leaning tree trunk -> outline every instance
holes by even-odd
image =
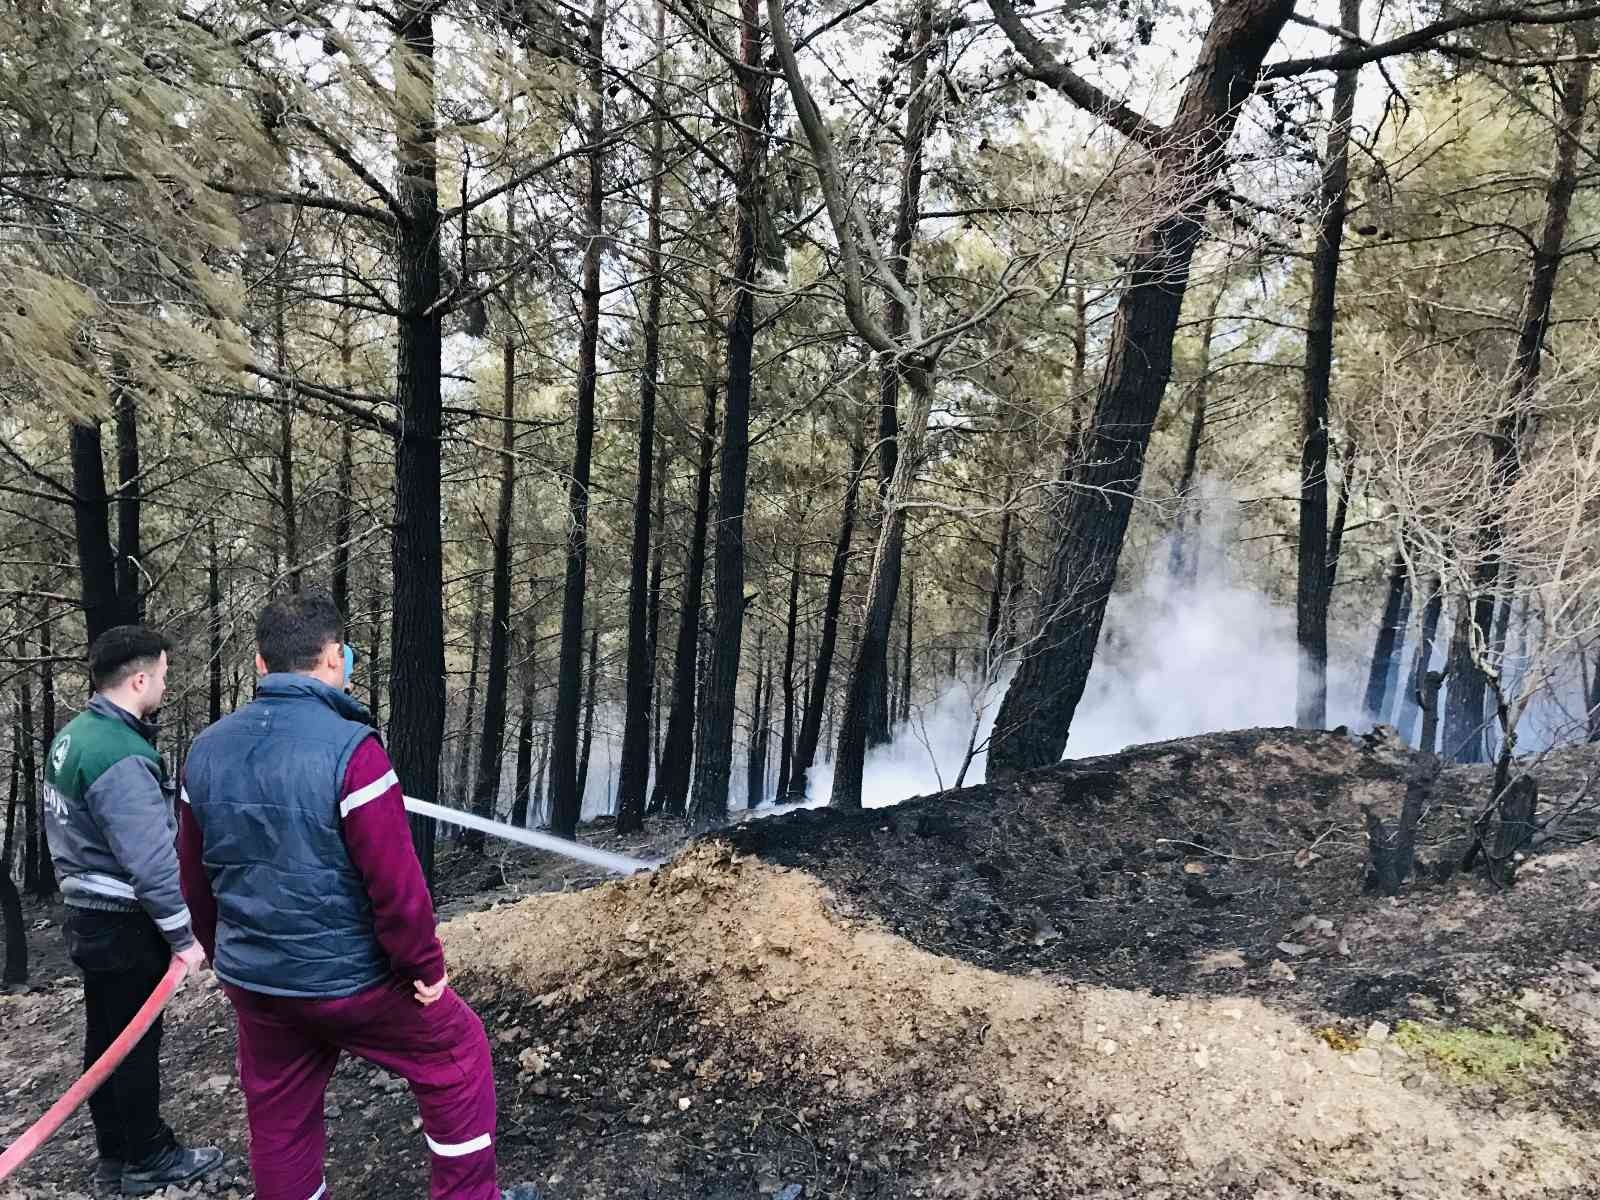
[[[441,392],[442,319],[439,310],[441,276],[436,107],[434,18],[438,5],[431,0],[402,6],[396,26],[397,91],[406,101],[397,105],[397,199],[405,215],[392,234],[399,300],[396,395],[401,418],[395,457],[393,538],[389,748],[396,772],[407,794],[437,800],[440,796],[440,764],[446,711],[441,520],[442,397]],[[426,878],[433,878],[434,821],[413,817],[413,840]]]
[[[889,494],[885,498],[885,514],[869,577],[865,617],[847,691],[835,755],[834,783],[829,803],[835,808],[858,809],[862,807],[862,780],[868,731],[865,722],[868,692],[873,683],[872,662],[885,660],[894,612],[891,572],[897,573],[903,554],[908,504],[921,463],[936,381],[925,372],[907,372],[907,381],[913,392],[912,408],[899,437],[899,460]]]
[[[1492,438],[1491,490],[1473,575],[1472,628],[1467,638],[1458,638],[1445,717],[1445,747],[1463,762],[1482,761],[1484,738],[1473,734],[1484,725],[1487,683],[1479,657],[1492,647],[1492,625],[1506,537],[1504,499],[1521,477],[1523,442],[1528,432],[1529,416],[1523,411],[1539,383],[1543,347],[1551,316],[1553,296],[1579,173],[1579,150],[1596,38],[1589,22],[1574,27],[1579,60],[1570,64],[1559,97],[1560,108],[1555,167],[1546,187],[1543,223],[1524,298],[1507,415],[1499,421]]]
[[[595,0],[588,24],[590,112],[584,135],[589,145],[585,213],[586,242],[583,260],[578,382],[574,436],[574,463],[569,492],[565,574],[551,765],[551,829],[560,836],[574,837],[582,806],[582,788],[579,781],[578,746],[581,671],[589,533],[590,484],[594,435],[601,291],[600,266],[603,226],[604,153],[601,147],[605,120],[602,52],[608,0]]]
[[[1364,698],[1364,714],[1374,722],[1381,722],[1387,707],[1387,686],[1391,673],[1391,665],[1402,651],[1396,639],[1403,639],[1404,621],[1402,615],[1408,583],[1407,563],[1403,553],[1397,548],[1391,560],[1384,604]]]
[[[1171,371],[1172,349],[1192,257],[1227,156],[1226,152],[1239,112],[1253,90],[1261,65],[1293,9],[1292,0],[1240,0],[1218,7],[1172,124],[1156,149],[1173,182],[1174,209],[1152,222],[1139,240],[1127,267],[1093,419],[1078,466],[1063,473],[1063,509],[1034,632],[998,713],[988,761],[994,776],[1059,761],[1088,677],[1134,501],[1140,489],[1146,451]]]
[[[1337,278],[1348,197],[1349,145],[1359,67],[1337,72],[1318,204],[1323,215],[1313,259],[1303,375],[1299,525],[1296,612],[1298,656],[1297,691],[1297,724],[1302,728],[1324,728],[1327,722],[1327,628],[1330,590],[1327,481],[1329,438],[1329,401],[1333,355]],[[1361,0],[1341,0],[1341,29],[1351,35],[1341,40],[1345,50],[1357,47]]]
[[[851,438],[852,457],[824,605],[818,650],[791,770],[789,792],[782,798],[792,801],[804,800],[807,794],[807,776],[814,763],[822,729],[836,647],[844,584],[849,562],[864,460],[864,450],[859,438]]]
[[[654,428],[660,356],[660,318],[664,288],[661,215],[664,168],[664,76],[658,72],[655,85],[656,116],[652,127],[651,160],[652,173],[647,218],[647,269],[649,276],[644,317],[644,348],[640,373],[637,480],[634,504],[629,589],[629,614],[624,723],[617,807],[617,832],[622,835],[642,829],[650,770],[650,710],[655,668],[650,633],[649,565],[654,458]],[[665,5],[656,5],[656,41],[659,56],[664,39]]]
[[[699,632],[704,581],[711,473],[715,442],[717,389],[708,383],[705,390],[705,406],[696,481],[695,504],[680,604],[674,666],[672,699],[658,772],[649,809],[680,817],[685,814],[696,739],[695,703],[698,679]]]
[[[727,384],[719,486],[714,593],[714,624],[709,675],[700,710],[702,753],[694,770],[691,819],[702,830],[724,822],[727,815],[744,610],[745,557],[744,530],[749,454],[749,426],[754,338],[754,301],[764,153],[767,83],[762,73],[760,0],[739,0],[740,64],[736,69],[739,107],[736,250],[732,282],[735,294],[727,336]]]
[[[471,810],[480,817],[494,817],[502,778],[511,646],[511,564],[516,474],[515,441],[516,405],[515,401],[516,347],[509,327],[502,350],[503,394],[498,507],[492,552],[493,556],[489,637],[489,657],[476,779]],[[465,841],[470,852],[482,854],[484,841],[482,833],[468,831]],[[514,304],[514,283],[507,295],[508,308]],[[514,221],[508,218],[508,237],[514,236]]]

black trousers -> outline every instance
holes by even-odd
[[[84,1067],[93,1063],[128,1025],[164,975],[171,958],[170,947],[153,922],[144,912],[103,912],[67,906],[64,930],[69,956],[84,974],[86,1021]],[[137,1163],[174,1144],[173,1133],[160,1116],[159,1054],[163,1023],[160,1017],[105,1084],[88,1100],[100,1157]]]

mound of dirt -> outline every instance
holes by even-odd
[[[1555,1113],[1506,1102],[1493,1112],[1472,1109],[1379,1026],[1356,1048],[1337,1049],[1294,1016],[1246,997],[1169,998],[1121,989],[999,974],[918,947],[876,924],[840,912],[830,891],[806,874],[734,855],[726,844],[700,844],[655,876],[468,916],[450,925],[448,948],[478,994],[493,994],[514,1039],[526,1042],[510,1095],[604,1094],[616,1116],[606,1140],[650,1131],[703,1151],[724,1170],[749,1164],[748,1187],[799,1172],[830,1194],[916,1196],[1383,1196],[1399,1187],[1423,1195],[1577,1195],[1600,1163],[1600,1149],[1588,1132]],[[809,1143],[811,1162],[794,1161],[793,1135]]]

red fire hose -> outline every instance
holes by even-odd
[[[73,1112],[102,1085],[149,1029],[163,1009],[189,969],[182,961],[174,957],[161,981],[127,1027],[100,1057],[44,1115],[23,1133],[21,1137],[0,1155],[0,1182],[4,1181],[53,1135]]]

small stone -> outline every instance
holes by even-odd
[[[1277,944],[1277,949],[1292,958],[1302,957],[1309,952],[1309,946],[1297,943],[1285,941]]]
[[[1270,978],[1284,982],[1291,983],[1296,982],[1296,975],[1292,968],[1281,960],[1273,960],[1268,969],[1268,974]]]
[[[1109,1039],[1103,1039],[1099,1044],[1099,1050],[1102,1055],[1109,1057],[1115,1055],[1119,1049],[1119,1045],[1115,1040]]]
[[[1401,1082],[1404,1089],[1412,1091],[1420,1090],[1422,1083],[1422,1078],[1418,1075],[1413,1074],[1408,1076]]]
[[[1134,1123],[1127,1115],[1120,1112],[1113,1112],[1107,1118],[1106,1123],[1108,1128],[1113,1132],[1124,1136],[1131,1132]]]
[[[331,1120],[338,1120],[342,1115],[342,1109],[340,1105],[336,1104],[330,1104],[325,1109],[325,1118]]]
[[[680,1111],[687,1111],[690,1109],[692,1102],[690,1098],[686,1096],[679,1098],[677,1104]]]
[[[1382,1072],[1382,1056],[1376,1049],[1365,1047],[1354,1052],[1347,1060],[1349,1068],[1354,1072],[1361,1075],[1372,1077],[1380,1076]]]
[[[791,1183],[786,1185],[777,1193],[776,1200],[803,1200],[805,1193],[804,1185],[799,1183]]]
[[[1380,1046],[1387,1042],[1391,1033],[1390,1025],[1382,1021],[1375,1021],[1368,1028],[1365,1039],[1369,1045]]]
[[[1205,1070],[1211,1065],[1208,1047],[1202,1046],[1195,1053],[1193,1057],[1198,1069]]]

